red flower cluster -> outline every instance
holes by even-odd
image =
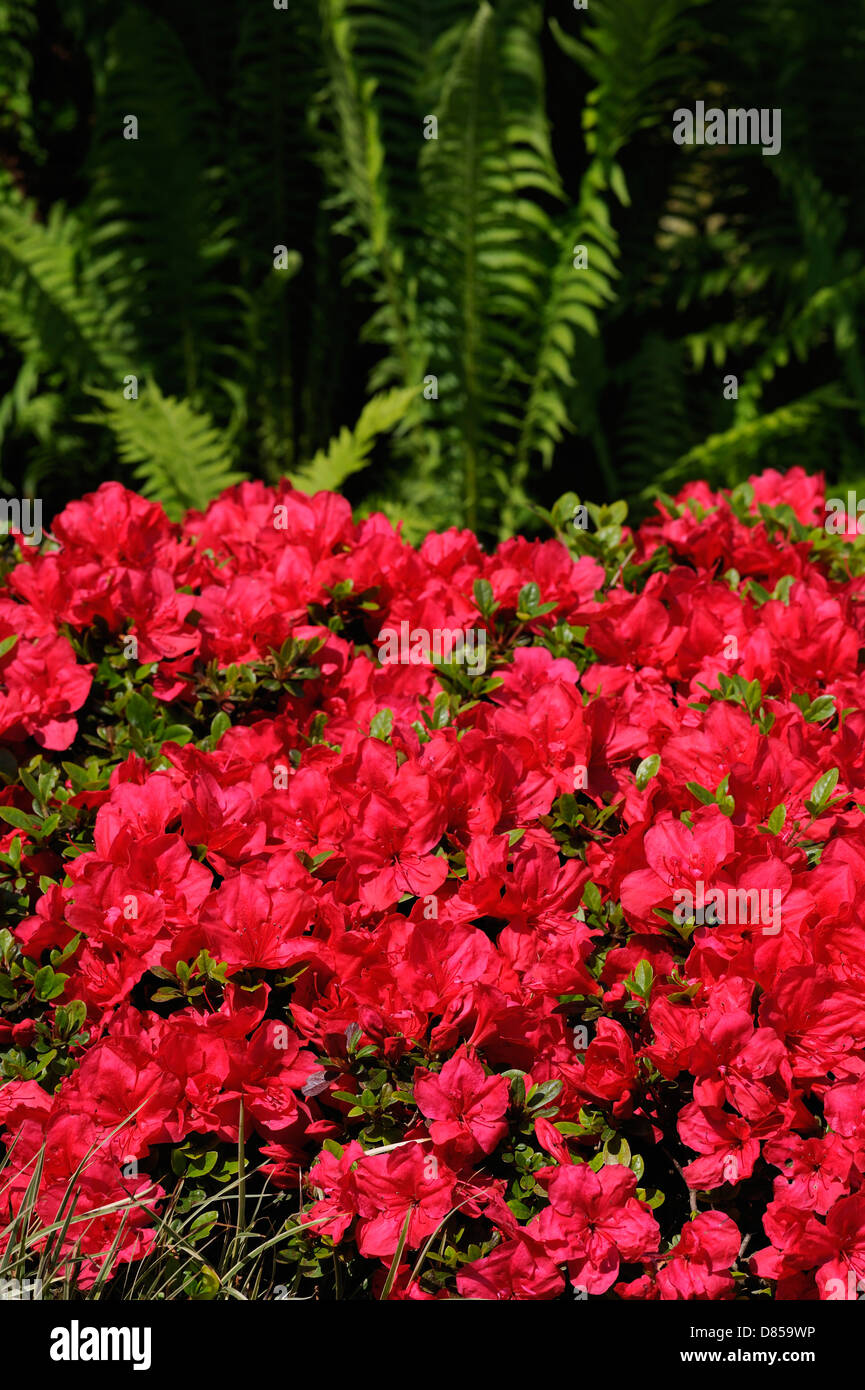
[[[0,793],[11,819],[33,890],[14,937],[26,963],[62,962],[62,993],[5,1004],[7,1060],[0,1115],[11,1149],[5,1207],[20,1205],[41,1146],[47,1144],[39,1217],[54,1220],[70,1178],[83,1161],[78,1211],[109,1211],[76,1228],[85,1285],[116,1236],[125,1262],[145,1254],[165,1192],[166,1154],[188,1142],[236,1147],[240,1123],[284,1202],[300,1202],[305,1249],[337,1248],[354,1277],[397,1298],[552,1299],[568,1291],[633,1299],[853,1298],[865,1273],[865,852],[864,586],[843,537],[828,547],[820,482],[796,473],[758,477],[732,498],[694,485],[608,554],[591,536],[505,543],[486,555],[472,534],[449,531],[411,549],[380,515],[357,524],[340,497],[244,483],[180,525],[115,483],[68,507],[53,525],[54,549],[21,553],[0,600],[0,637],[16,636],[0,658],[0,737],[22,764],[38,745],[49,751],[96,745],[111,776],[85,786],[64,771],[40,811],[67,816],[40,836],[19,819],[41,809],[24,787]],[[379,664],[375,637],[406,622],[420,632],[483,630],[487,667]],[[23,1069],[43,1030],[76,999],[86,1007],[85,1033],[53,1086]],[[169,709],[167,737],[146,748],[105,733],[107,708],[121,727],[147,731]]]

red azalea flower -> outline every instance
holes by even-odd
[[[487,1076],[480,1062],[470,1059],[465,1048],[461,1048],[442,1068],[438,1074],[415,1072],[414,1093],[419,1109],[432,1121],[429,1128],[434,1143],[443,1149],[449,1161],[464,1159],[478,1153],[490,1153],[508,1132],[504,1117],[509,1101],[509,1089],[507,1079],[497,1076]]]
[[[455,1175],[423,1145],[411,1141],[388,1153],[364,1156],[355,1172],[355,1186],[357,1207],[360,1217],[357,1234],[358,1250],[365,1256],[391,1257],[397,1249],[403,1230],[407,1229],[405,1248],[414,1250],[437,1229],[447,1214],[455,1205]]]
[[[548,1187],[550,1204],[532,1224],[548,1256],[557,1264],[566,1262],[572,1283],[593,1295],[603,1293],[615,1282],[621,1261],[635,1261],[657,1249],[660,1235],[653,1213],[635,1197],[637,1182],[632,1170],[621,1166],[605,1166],[596,1173],[586,1164],[555,1168]]]

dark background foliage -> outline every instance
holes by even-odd
[[[239,475],[341,488],[361,510],[382,507],[415,537],[431,526],[471,525],[489,537],[536,525],[533,508],[570,489],[598,501],[627,496],[634,516],[689,477],[729,484],[762,467],[801,464],[854,487],[860,479],[865,407],[861,304],[865,287],[865,125],[859,118],[865,37],[863,0],[589,0],[588,8],[526,0],[292,0],[211,0],[204,5],[165,0],[0,0],[0,484],[7,496],[42,495],[48,514],[102,479],[116,476],[162,499],[172,514],[206,501]],[[720,107],[780,107],[784,142],[776,158],[749,146],[676,146],[671,113],[698,100]],[[438,117],[438,140],[423,139],[425,116]],[[126,115],[138,117],[138,140],[123,139]],[[738,400],[724,399],[725,375],[738,377]],[[576,244],[587,247],[588,270],[573,269]],[[437,377],[438,399],[424,399],[423,381]],[[138,377],[138,399],[123,396],[128,375]]]

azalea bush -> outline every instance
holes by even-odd
[[[43,1279],[43,1296],[373,1299],[854,1299],[865,1271],[865,938],[858,908],[865,885],[864,541],[827,531],[821,482],[799,471],[758,476],[727,494],[693,483],[632,532],[623,503],[596,509],[570,493],[543,517],[548,540],[507,539],[490,555],[470,532],[431,533],[416,550],[379,514],[356,524],[343,498],[245,482],[174,524],[159,507],[112,482],[65,508],[40,546],[7,541],[0,606],[0,860],[6,927],[0,934],[0,1120],[6,1155],[0,1175],[0,1275]],[[443,631],[474,635],[450,662],[434,664],[424,640]],[[405,645],[382,660],[383,632],[409,632]]]

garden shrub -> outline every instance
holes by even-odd
[[[0,1036],[4,1269],[46,1272],[45,1297],[71,1291],[195,1298],[284,1294],[324,1298],[613,1299],[852,1298],[865,1274],[865,935],[859,910],[865,879],[862,541],[826,530],[820,479],[767,473],[724,495],[692,483],[633,533],[621,505],[585,508],[570,494],[546,516],[552,539],[512,538],[487,555],[469,531],[432,534],[415,550],[379,515],[357,524],[340,496],[244,482],[175,525],[158,506],[111,482],[62,511],[41,547],[9,542],[0,607],[0,863],[7,924],[1,939]]]

